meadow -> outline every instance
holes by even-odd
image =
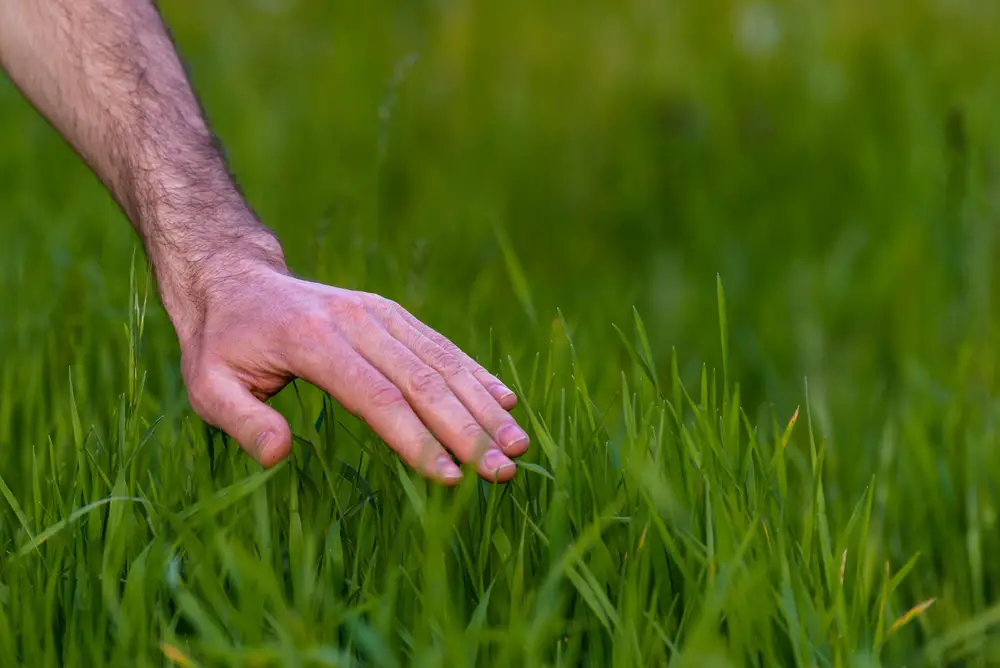
[[[518,392],[516,415],[533,440],[514,481],[496,487],[470,477],[452,491],[428,484],[406,469],[367,427],[313,387],[298,382],[274,399],[297,435],[290,460],[266,471],[192,414],[180,375],[177,342],[154,291],[136,235],[96,179],[5,79],[0,90],[0,666],[757,666],[1000,666],[1000,546],[997,257],[1000,222],[1000,50],[994,38],[1000,7],[966,0],[913,0],[909,3],[598,0],[329,3],[312,0],[161,2],[205,108],[254,209],[282,238],[291,269],[309,279],[390,296],[486,365]]]

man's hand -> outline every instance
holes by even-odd
[[[448,451],[489,480],[507,481],[515,474],[515,466],[506,455],[519,456],[527,449],[528,438],[507,411],[517,403],[514,394],[462,351],[393,302],[373,294],[343,290],[295,278],[264,264],[212,281],[199,323],[178,328],[190,334],[181,339],[184,376],[193,406],[206,421],[225,430],[264,466],[274,465],[288,454],[292,438],[284,417],[263,403],[297,376],[327,391],[347,409],[365,420],[408,464],[441,483],[455,483],[463,477]]]
[[[434,479],[455,483],[461,476],[448,451],[489,479],[509,480],[516,469],[508,457],[523,454],[529,439],[508,414],[516,402],[514,395],[464,353],[395,304],[376,295],[346,291],[294,278],[288,273],[278,240],[255,218],[230,177],[152,0],[0,0],[0,64],[35,107],[56,127],[105,184],[140,234],[158,280],[161,297],[181,342],[184,377],[194,409],[208,422],[225,430],[265,467],[288,455],[292,440],[286,420],[263,402],[297,376],[316,384],[365,421],[408,463]]]

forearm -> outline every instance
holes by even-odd
[[[261,262],[285,268],[279,243],[255,218],[232,181],[157,10],[150,0],[0,0],[0,62],[17,87],[69,142],[110,191],[140,235],[157,275],[164,304],[180,331],[196,314],[208,286],[220,272],[238,272],[243,262]]]

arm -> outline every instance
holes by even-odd
[[[156,276],[162,301],[180,340],[184,378],[194,409],[208,422],[225,430],[265,467],[284,459],[292,445],[286,420],[264,402],[297,376],[319,386],[364,420],[412,466],[445,483],[461,478],[447,451],[489,478],[510,479],[515,467],[505,455],[518,456],[527,448],[527,437],[508,414],[517,399],[503,384],[447,340],[395,304],[374,294],[347,291],[294,278],[287,269],[278,238],[257,220],[230,177],[159,14],[152,0],[0,0],[0,63],[19,89],[65,138],[103,182],[139,233]]]
[[[156,9],[150,1],[102,0],[0,0],[0,62],[18,87],[68,141],[105,184],[138,231],[157,274],[162,297],[176,327],[189,329],[195,316],[185,310],[198,307],[199,280],[209,280],[198,271],[219,248],[233,248],[282,269],[282,252],[276,239],[253,218],[231,182]]]

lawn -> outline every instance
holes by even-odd
[[[138,238],[96,179],[5,79],[0,81],[0,446],[0,665],[51,666],[986,666],[1000,664],[1000,548],[997,259],[1000,225],[1000,98],[995,34],[1000,8],[965,0],[914,0],[908,3],[492,1],[330,3],[313,0],[162,2],[201,99],[255,210],[281,236],[292,270],[311,279],[392,297],[497,373],[521,396],[515,414],[533,439],[514,482],[496,487],[468,476],[458,489],[436,488],[408,471],[368,428],[315,388],[298,382],[273,400],[297,434],[292,457],[265,471],[192,413],[181,381],[176,340],[151,284]]]

